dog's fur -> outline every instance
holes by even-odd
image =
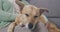
[[[30,23],[33,24],[34,26],[38,23],[39,20],[41,20],[42,23],[46,24],[47,22],[48,24],[46,25],[48,28],[49,29],[49,32],[60,32],[60,29],[57,28],[56,25],[48,21],[48,19],[46,18],[46,16],[42,14],[44,11],[47,11],[48,12],[48,10],[44,8],[38,8],[35,6],[34,5],[25,5],[17,1],[16,2],[21,7],[21,11],[20,12],[21,12],[21,14],[25,14],[21,16],[19,16],[15,19],[15,22],[12,23],[12,24],[10,24],[9,28],[8,28],[8,32],[14,32],[12,31],[16,25],[20,24],[20,25],[28,24]],[[23,19],[26,19],[23,21]],[[26,15],[24,16],[24,15]],[[25,21],[25,20],[27,20]],[[24,18],[23,18],[24,17]],[[49,26],[49,27],[48,27]],[[11,30],[11,31],[10,31]]]
[[[29,20],[28,19],[26,16],[26,15],[21,14],[17,16],[14,22],[11,23],[8,28],[8,32],[14,32],[14,30],[15,26],[20,25],[21,27],[26,24],[27,24]]]

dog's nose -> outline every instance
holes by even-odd
[[[29,29],[32,29],[33,28],[33,24],[29,23],[28,26]]]

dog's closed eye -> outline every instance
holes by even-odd
[[[37,18],[39,16],[34,16],[34,18]]]
[[[30,15],[26,14],[24,14],[28,17]]]

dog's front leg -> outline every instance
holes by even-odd
[[[19,16],[17,16],[15,20],[15,22],[11,23],[8,28],[8,31],[6,32],[14,32],[15,26],[16,26],[20,23],[19,18]]]
[[[16,23],[14,22],[10,24],[8,28],[8,31],[6,32],[14,32],[14,27],[15,29]]]

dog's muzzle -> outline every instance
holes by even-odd
[[[29,23],[28,26],[28,28],[32,30],[32,31],[36,29],[37,25],[38,24],[33,24]]]

